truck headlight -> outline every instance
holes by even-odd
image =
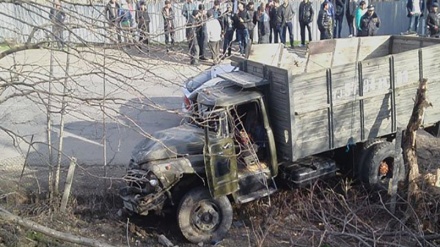
[[[156,187],[159,183],[157,179],[150,179],[149,182],[151,186]]]

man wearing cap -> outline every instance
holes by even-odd
[[[231,56],[231,44],[233,40],[233,35],[235,30],[234,23],[234,15],[232,12],[232,6],[231,4],[227,4],[227,9],[222,19],[222,23],[224,39],[223,44],[223,57],[225,57],[226,53],[227,50],[228,52],[228,56]]]
[[[189,16],[186,26],[186,37],[188,42],[188,46],[190,55],[190,64],[193,65],[199,65],[199,49],[196,32],[197,31],[197,27],[199,15],[199,11],[197,10],[193,10],[191,14]]]
[[[171,7],[171,3],[169,0],[165,0],[165,5],[162,10],[162,14],[164,22],[164,23],[165,43],[167,47],[167,53],[169,50],[168,44],[171,42],[171,46],[174,46],[175,39],[174,22],[174,17],[175,17],[173,9]]]
[[[438,12],[439,3],[432,3],[431,6],[430,12],[427,18],[427,25],[429,32],[430,37],[439,38],[440,36],[440,29],[439,31],[440,24],[440,20]]]
[[[407,6],[406,4],[407,12],[407,17],[411,19],[409,19],[408,33],[411,33],[412,31],[411,29],[414,27],[413,31],[417,33],[418,29],[419,21],[419,17],[423,16],[424,7],[425,3],[424,0],[407,0]]]
[[[370,4],[367,8],[367,12],[362,17],[360,23],[361,27],[361,31],[359,36],[374,36],[380,26],[380,20],[375,11],[374,10],[374,6]]]

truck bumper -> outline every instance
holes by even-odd
[[[146,194],[140,189],[136,187],[131,186],[127,186],[122,188],[119,193],[121,198],[123,201],[124,208],[130,212],[135,213],[141,215],[148,215],[149,211],[154,211],[158,214],[162,209],[164,204],[167,197],[163,192],[158,192]]]

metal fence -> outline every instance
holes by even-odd
[[[49,22],[49,6],[32,3],[23,3],[19,5],[7,3],[0,3],[1,12],[0,13],[0,41],[7,39],[21,43],[26,41],[34,28],[40,27],[46,25],[46,29],[40,29],[35,32],[33,42],[47,38],[50,33]],[[110,42],[106,39],[105,32],[106,24],[104,11],[105,5],[98,5],[90,6],[65,4],[64,6],[67,16],[66,23],[75,24],[79,25],[74,29],[72,29],[72,42],[90,42],[99,43]],[[405,1],[399,1],[397,2],[378,2],[375,4],[377,13],[382,21],[382,24],[378,32],[379,35],[390,34],[398,34],[406,30],[408,25],[408,19],[406,15]],[[150,29],[154,41],[164,42],[163,27],[163,19],[161,13],[163,6],[163,2],[158,3],[149,3],[148,10],[151,18]],[[175,13],[176,37],[176,42],[185,41],[185,32],[184,28],[185,20],[181,13],[182,3],[176,3],[172,5]],[[319,39],[319,32],[317,28],[316,19],[320,6],[320,2],[313,2],[313,7],[315,11],[315,20],[312,24],[312,34],[313,40]],[[294,39],[299,41],[300,37],[299,23],[296,18],[294,25]],[[342,34],[344,38],[348,36],[348,25],[344,17]],[[208,9],[212,6],[212,2],[205,3],[206,9]],[[296,10],[301,2],[293,1]],[[225,3],[221,8],[225,9]]]

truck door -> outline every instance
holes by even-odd
[[[205,126],[205,146],[204,150],[205,168],[209,187],[211,194],[214,198],[230,194],[238,190],[237,160],[236,158],[234,141],[233,136],[233,132],[228,124],[228,115],[225,109],[212,111],[203,113],[206,125]]]

